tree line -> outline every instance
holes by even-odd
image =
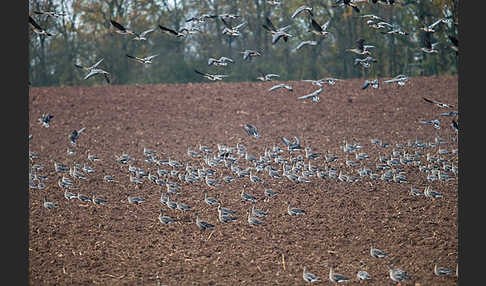
[[[380,3],[388,1],[354,1],[360,12],[335,0],[280,0],[277,4],[267,0],[52,0],[29,0],[29,15],[53,36],[39,35],[29,30],[29,81],[32,86],[81,85],[103,84],[103,79],[94,77],[84,81],[85,71],[75,68],[74,64],[89,66],[103,58],[102,67],[111,74],[113,84],[183,83],[207,81],[193,70],[217,74],[228,74],[224,81],[254,81],[262,73],[280,74],[280,80],[316,79],[328,76],[340,78],[373,77],[392,77],[399,74],[414,76],[444,75],[457,74],[458,55],[451,47],[451,38],[458,39],[458,0],[398,0],[393,4]],[[375,60],[367,69],[355,63],[355,59],[360,57],[346,50],[355,47],[358,39],[364,39],[366,45],[374,46],[370,51]],[[233,37],[223,34],[224,24],[220,17],[212,17],[200,22],[187,20],[200,15],[222,15],[228,13],[239,17],[225,20],[233,25],[245,22],[238,37]],[[312,8],[312,19],[321,24],[329,21],[327,37],[320,37],[310,32],[310,16],[307,12],[291,18],[295,10],[304,4]],[[293,36],[286,41],[280,40],[272,45],[272,36],[263,26],[267,17],[277,27],[290,26],[286,31]],[[155,27],[146,41],[133,40],[133,35],[119,35],[109,20],[113,20],[138,33]],[[406,34],[389,34],[385,32],[393,28],[375,29],[366,15],[376,15]],[[230,57],[235,62],[223,67],[208,66],[208,58]],[[193,27],[195,32],[179,37],[161,32],[159,25],[178,31]],[[141,57],[158,54],[152,64],[144,65],[131,60],[126,54]],[[263,55],[250,61],[244,61],[241,52],[247,49],[257,50]],[[426,54],[421,50],[427,38],[433,42],[437,53]],[[428,34],[421,29],[442,18],[449,20],[434,26],[434,32]],[[308,40],[316,41],[317,45],[295,49],[299,43]],[[57,11],[61,15],[57,17],[39,13],[39,11]]]

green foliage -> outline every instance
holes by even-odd
[[[341,78],[362,77],[388,77],[403,73],[413,76],[424,75],[457,74],[457,56],[450,46],[448,35],[458,37],[457,0],[433,0],[400,1],[407,5],[398,4],[391,6],[363,2],[358,5],[362,12],[358,14],[350,7],[334,7],[333,1],[303,0],[284,0],[280,6],[271,6],[264,0],[207,0],[203,1],[177,0],[29,0],[30,14],[39,24],[55,36],[47,37],[30,32],[29,53],[30,61],[29,76],[33,86],[105,84],[103,76],[82,80],[87,71],[74,68],[75,63],[88,67],[103,57],[103,63],[99,66],[112,74],[112,84],[177,83],[207,81],[194,72],[194,68],[204,72],[231,75],[224,81],[254,81],[260,72],[280,74],[280,80],[315,79],[330,76]],[[220,19],[209,19],[200,26],[200,33],[191,34],[182,39],[162,33],[158,24],[178,31],[187,24],[186,19],[203,13],[212,14],[232,13],[239,15],[238,19],[228,20],[233,26],[245,21],[247,25],[241,29],[241,36],[234,38],[221,34],[225,26]],[[364,38],[367,43],[376,47],[370,51],[377,61],[367,70],[355,65],[353,60],[359,56],[345,50],[354,47],[358,38]],[[433,42],[439,42],[437,54],[425,54],[419,49],[423,46],[424,32],[419,29],[444,16],[451,16],[454,23],[438,25],[432,37]],[[398,26],[410,35],[385,35],[369,27],[361,15],[375,14]],[[309,32],[310,18],[305,12],[293,19],[289,16],[299,7],[304,4],[312,7],[315,20],[322,24],[330,20],[329,35],[321,40]],[[261,27],[268,15],[276,27],[291,25],[288,32],[293,35],[286,43],[282,40],[272,46],[271,34]],[[131,30],[139,33],[150,28],[157,28],[148,37],[148,41],[134,41],[132,35],[121,35],[116,33],[109,19],[115,20]],[[230,57],[236,62],[226,67],[207,67],[208,57]],[[151,65],[143,65],[127,58],[126,54],[142,57],[158,54]],[[247,49],[253,49],[262,53],[261,57],[254,58],[251,62],[243,61],[241,52]],[[34,14],[38,10],[64,12],[65,16],[57,18]],[[295,52],[295,47],[303,40],[315,40],[320,43],[316,46],[307,46]]]

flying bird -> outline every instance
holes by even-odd
[[[325,36],[328,34],[327,30],[330,23],[330,19],[322,25],[321,25],[314,20],[314,18],[311,18],[310,32],[311,32],[318,36]]]
[[[438,42],[432,43],[431,40],[431,33],[427,32],[424,39],[424,46],[422,47],[421,48],[422,51],[428,54],[436,53],[437,54],[438,52],[439,51],[434,48],[439,44]]]
[[[76,141],[79,137],[81,133],[85,130],[85,127],[82,128],[76,131],[76,129],[72,131],[70,135],[68,137],[72,146],[76,146]]]
[[[275,74],[269,73],[271,74],[266,74],[260,71],[259,72],[261,75],[256,78],[257,80],[266,81],[272,81],[274,77],[281,77],[277,74]]]
[[[313,17],[314,16],[312,12],[312,8],[306,5],[301,5],[303,6],[298,7],[295,11],[291,16],[292,20],[293,19],[298,15],[303,12],[306,11],[308,12],[309,16]]]
[[[304,46],[315,46],[319,43],[317,41],[309,40],[307,41],[302,41],[300,44],[299,42],[298,46],[293,50],[296,51],[300,49]]]
[[[374,88],[379,88],[379,83],[378,79],[376,79],[372,81],[368,80],[367,79],[361,88],[362,89],[364,90],[365,89],[369,87],[370,86],[372,86]]]
[[[371,53],[367,50],[375,47],[371,45],[364,45],[365,40],[363,39],[359,39],[355,42],[357,42],[357,47],[352,49],[345,49],[348,51],[361,55],[369,55],[370,57]]]
[[[259,51],[251,50],[246,50],[242,52],[239,52],[243,54],[243,60],[246,60],[251,61],[252,58],[256,56],[261,56],[261,53],[257,52]]]
[[[293,90],[292,86],[282,83],[283,84],[279,84],[275,85],[268,89],[269,93],[270,92],[277,89],[281,88],[285,88],[290,91],[294,91]]]
[[[353,0],[336,0],[335,3],[336,4],[341,4],[341,6],[349,6],[353,8],[357,13],[360,13],[360,9],[351,1]],[[338,5],[334,5],[333,7],[338,7]]]
[[[215,66],[227,66],[229,62],[230,63],[231,63],[235,62],[231,59],[223,56],[218,59],[213,58],[209,58],[208,61],[208,66],[214,65]]]
[[[299,98],[297,99],[303,99],[312,98],[313,101],[318,102],[320,101],[320,98],[318,96],[322,91],[322,87],[309,94],[297,97]]]
[[[423,100],[428,103],[434,104],[439,107],[444,108],[453,108],[454,106],[450,104],[444,103],[437,101],[425,98],[424,96],[423,99]]]
[[[127,54],[126,55],[127,57],[143,64],[150,64],[152,63],[152,59],[158,56],[158,54],[149,56],[148,57],[144,57],[142,58],[134,56]]]
[[[197,70],[195,70],[195,72],[210,80],[214,81],[218,80],[222,80],[224,77],[228,77],[228,75],[221,75],[213,74],[203,73]]]
[[[256,138],[259,138],[259,133],[256,127],[252,125],[249,124],[245,124],[244,127],[245,130],[249,136],[252,136]]]
[[[137,35],[138,34],[135,34],[135,38],[131,39],[133,40],[142,41],[147,40],[147,35],[148,35],[156,30],[154,29],[156,28],[153,28],[146,30],[141,33]]]
[[[289,40],[287,39],[293,36],[285,31],[291,26],[285,26],[277,29],[273,24],[268,16],[265,19],[265,23],[261,25],[263,28],[272,34],[272,44],[276,44],[281,37],[286,43]]]
[[[222,32],[223,34],[231,36],[236,37],[241,35],[240,30],[240,29],[248,23],[244,22],[243,22],[234,27],[225,20],[223,19],[225,18],[220,18],[223,23],[225,27]]]
[[[42,116],[38,119],[43,126],[47,128],[51,127],[50,126],[50,122],[54,116],[51,114],[42,114]]]

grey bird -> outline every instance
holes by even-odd
[[[242,52],[239,52],[243,54],[243,60],[246,60],[251,61],[253,57],[260,56],[261,56],[261,53],[257,51],[253,50],[246,50]]]
[[[245,130],[249,136],[252,136],[256,138],[259,138],[259,133],[256,127],[252,125],[249,124],[245,124],[244,127]]]
[[[261,220],[255,217],[252,217],[251,215],[251,211],[249,208],[247,212],[248,216],[247,220],[250,225],[254,226],[263,225],[265,224],[264,221]]]
[[[448,268],[443,267],[439,267],[437,261],[437,259],[435,259],[434,262],[434,274],[437,276],[448,276],[454,274],[455,274],[456,271]]]
[[[143,64],[151,64],[153,59],[154,58],[158,56],[158,54],[153,55],[141,58],[141,57],[134,56],[127,54],[126,55],[127,57],[136,61]]]
[[[390,279],[394,281],[399,283],[400,286],[400,283],[406,280],[410,280],[412,279],[406,271],[399,269],[395,268],[394,269],[392,264],[390,264],[389,267],[389,275]]]
[[[39,121],[44,127],[49,128],[50,126],[50,122],[54,116],[54,115],[47,113],[49,114],[42,114],[40,118],[38,119]]]
[[[287,202],[287,213],[292,216],[296,216],[303,215],[306,213],[305,210],[295,207],[291,207],[290,202]]]
[[[196,218],[196,222],[195,222],[198,227],[201,231],[205,231],[207,229],[214,229],[215,226],[213,224],[200,220],[198,213],[195,214]]]
[[[372,242],[370,242],[370,255],[375,258],[383,258],[387,256],[387,254],[381,250],[377,248],[374,247]]]
[[[174,223],[175,221],[174,219],[168,216],[164,216],[162,212],[162,209],[160,209],[160,212],[158,218],[160,222],[167,225],[168,224]]]
[[[81,133],[85,130],[84,126],[82,129],[76,130],[76,129],[72,131],[70,135],[68,137],[72,146],[76,146],[76,141],[79,137]]]
[[[301,5],[303,6],[298,7],[291,16],[292,19],[296,18],[295,17],[303,12],[307,11],[310,17],[312,17],[314,16],[312,12],[312,8],[306,5]]]
[[[204,73],[197,70],[195,70],[195,72],[212,81],[221,80],[226,77],[228,77],[228,75],[222,75],[214,74]]]
[[[303,277],[304,281],[312,283],[317,282],[321,282],[321,279],[316,275],[312,273],[307,271],[306,266],[304,266],[303,273]]]
[[[342,283],[350,281],[348,280],[350,279],[341,274],[334,272],[334,270],[333,265],[331,265],[329,273],[329,280],[334,283]]]
[[[32,29],[36,34],[41,35],[48,36],[52,36],[52,34],[48,32],[43,28],[30,16],[29,17],[29,24],[31,25]]]
[[[134,197],[130,195],[128,195],[128,202],[132,204],[139,205],[143,203],[144,201],[145,203],[145,199],[140,197]]]
[[[315,46],[319,43],[317,41],[309,40],[305,41],[303,41],[298,44],[294,50],[295,51],[297,51],[301,49],[302,47],[307,46]]]
[[[365,80],[365,83],[362,85],[361,89],[363,89],[363,90],[369,87],[370,86],[374,88],[379,88],[379,83],[378,79],[376,79],[371,81],[369,80]]]
[[[269,92],[273,91],[280,88],[284,88],[290,91],[294,91],[293,90],[292,86],[282,83],[283,84],[279,84],[275,85],[268,89]]]
[[[46,209],[50,209],[57,208],[59,206],[55,203],[47,200],[47,196],[44,196],[44,200],[43,207],[48,208]]]

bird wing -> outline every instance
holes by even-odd
[[[358,40],[357,41],[357,46],[359,50],[363,51],[364,49],[364,44],[365,40],[364,39],[360,39]]]
[[[201,75],[205,76],[208,75],[197,70],[194,70],[195,72]]]
[[[29,23],[37,29],[42,30],[43,30],[35,21],[30,15],[29,18]]]
[[[436,104],[438,102],[425,98],[424,96],[423,99],[427,102],[432,104]]]
[[[269,17],[266,17],[265,20],[265,24],[273,31],[277,31],[277,30],[271,21]]]
[[[130,54],[126,54],[127,57],[135,60],[139,60],[139,58],[134,56],[128,55]]]
[[[92,70],[84,77],[84,81],[85,80],[99,73],[100,72],[96,70]]]
[[[431,29],[440,23],[443,22],[443,18],[441,18],[439,19],[428,27],[430,29]]]
[[[111,24],[116,28],[122,31],[126,31],[126,28],[119,23],[113,20],[110,20]]]
[[[360,88],[364,90],[365,89],[370,85],[370,81],[368,80],[366,80],[362,87]]]
[[[246,22],[243,22],[239,24],[233,29],[238,30],[247,24]]]
[[[291,18],[295,18],[296,16],[307,8],[308,7],[304,5],[299,7],[295,10],[295,11],[291,16]]]
[[[224,20],[225,19],[220,17],[221,20],[225,26],[229,29],[233,29],[229,23]]]
[[[143,37],[152,32],[156,29],[155,28],[151,28],[151,29],[144,31],[139,35],[142,37]]]
[[[158,54],[154,54],[156,55],[152,55],[144,58],[146,60],[150,60],[158,56]]]
[[[329,19],[326,23],[322,25],[322,30],[325,31],[326,31],[329,25],[331,20]]]
[[[101,59],[92,66],[91,65],[90,69],[93,69],[97,67],[104,59],[103,58]]]
[[[163,26],[159,24],[159,27],[162,31],[167,32],[174,35],[178,35],[178,33],[174,30]]]
[[[276,32],[278,33],[274,33],[272,37],[272,44],[276,44],[280,38],[284,37],[286,35],[280,32]]]
[[[319,32],[323,31],[322,30],[322,28],[312,17],[311,19],[311,27],[315,30]]]
[[[277,84],[279,85],[275,85],[268,89],[268,91],[272,91],[279,88],[283,87],[284,84]]]
[[[226,62],[226,61],[231,63],[235,62],[231,59],[229,58],[222,56],[224,57],[220,57],[219,61],[221,61]]]
[[[214,63],[212,62],[217,62],[219,61],[214,58],[209,58],[208,61],[208,66],[212,65]]]
[[[458,47],[458,39],[455,37],[449,35],[448,37],[453,44],[454,46]]]

